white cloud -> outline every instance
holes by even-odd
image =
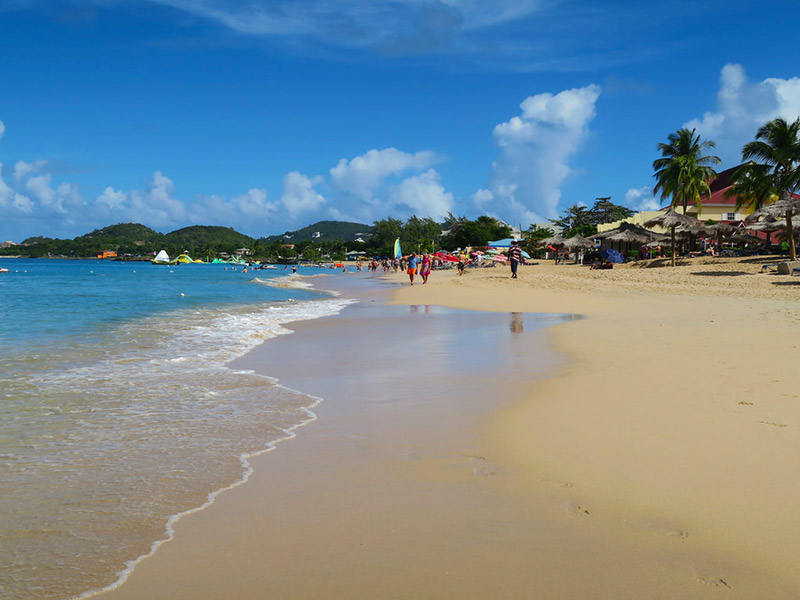
[[[792,122],[800,116],[800,78],[796,77],[789,79],[771,78],[755,83],[749,81],[744,68],[738,64],[727,64],[721,69],[719,90],[717,96],[717,110],[704,113],[703,118],[690,120],[684,127],[696,129],[703,139],[716,141],[717,145],[715,153],[731,166],[740,162],[742,145],[753,140],[759,127],[774,118],[782,117]]]
[[[153,175],[150,185],[144,192],[134,190],[128,194],[128,204],[122,214],[135,216],[135,221],[146,223],[152,227],[173,227],[177,225],[186,223],[187,219],[186,205],[172,195],[174,191],[174,183],[160,171],[156,171]]]
[[[319,178],[312,179],[296,171],[292,171],[284,176],[283,183],[283,192],[281,201],[292,219],[297,218],[299,215],[319,210],[326,202],[325,198],[315,190],[315,185],[321,182]]]
[[[5,126],[2,120],[0,120],[0,140],[1,140],[5,132]]]
[[[278,208],[277,203],[269,202],[267,198],[267,190],[262,188],[252,188],[242,195],[232,198],[230,203],[232,207],[236,209],[243,215],[255,218],[262,218],[275,213]]]
[[[16,163],[14,167],[14,178],[16,181],[20,181],[26,177],[38,172],[42,170],[48,161],[40,159],[31,163],[21,160]]]
[[[432,49],[447,44],[460,33],[484,29],[504,22],[521,19],[538,11],[543,4],[542,0],[496,0],[489,2],[478,0],[444,0],[437,2],[422,0],[375,0],[368,2],[357,0],[341,0],[335,3],[328,0],[276,0],[266,3],[231,0],[154,0],[160,3],[195,15],[240,33],[256,36],[275,36],[304,35],[322,42],[354,47],[388,46],[396,47],[399,40],[409,42],[406,52],[414,52],[418,47]]]
[[[632,188],[627,191],[625,195],[625,206],[637,211],[649,211],[658,210],[661,206],[660,202],[653,194],[652,188],[648,186],[638,188]]]
[[[25,183],[25,187],[34,199],[38,201],[39,206],[47,210],[63,215],[68,215],[83,206],[83,199],[77,187],[69,183],[61,183],[56,188],[52,188],[52,176],[49,172],[41,175],[29,177]]]
[[[349,160],[342,158],[335,167],[330,170],[330,180],[332,188],[339,193],[367,203],[374,202],[374,194],[383,184],[388,177],[412,170],[423,170],[438,162],[437,156],[432,151],[423,151],[412,154],[400,151],[394,148],[389,148],[381,150],[373,149],[362,155]]]
[[[495,126],[493,137],[500,149],[500,155],[493,165],[491,192],[493,196],[493,213],[503,219],[525,226],[557,215],[557,206],[560,199],[560,187],[571,172],[569,161],[580,148],[589,134],[589,124],[596,114],[595,105],[601,91],[598,85],[590,85],[582,88],[566,90],[554,95],[547,93],[526,98],[520,105],[521,114]],[[484,189],[474,199],[484,205],[489,197]]]
[[[444,218],[447,214],[453,210],[454,203],[452,193],[446,192],[440,181],[440,176],[434,169],[430,169],[424,173],[406,178],[397,186],[391,190],[389,196],[392,203],[401,207],[406,207],[403,213],[410,212],[419,216],[426,216],[436,219]]]
[[[96,200],[99,205],[113,211],[122,208],[128,200],[128,195],[120,190],[115,190],[109,185]]]
[[[33,212],[34,206],[30,198],[13,190],[5,181],[2,175],[3,166],[0,162],[0,208],[3,212],[0,215],[4,217],[8,220],[12,220],[14,216],[24,215],[28,215]]]

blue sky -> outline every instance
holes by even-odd
[[[164,233],[191,224],[230,226],[253,237],[282,233],[326,218],[368,222],[387,217],[491,214],[522,227],[557,216],[564,208],[603,196],[635,209],[654,207],[652,167],[657,144],[680,127],[690,126],[715,143],[724,168],[737,165],[741,149],[761,124],[777,116],[800,117],[800,70],[796,42],[800,5],[795,0],[764,3],[713,0],[648,2],[568,0],[269,0],[3,0],[0,15],[0,240],[20,241],[30,236],[73,237],[112,223],[137,221]]]

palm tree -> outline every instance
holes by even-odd
[[[791,123],[782,118],[777,118],[762,126],[757,132],[755,140],[746,144],[741,151],[743,160],[757,159],[744,173],[749,174],[751,188],[759,189],[761,193],[752,193],[744,199],[760,212],[768,209],[771,205],[786,218],[786,230],[789,244],[790,260],[796,261],[796,251],[792,227],[792,215],[800,212],[800,201],[795,199],[794,193],[800,186],[800,117]]]
[[[653,161],[654,176],[657,182],[653,193],[660,193],[663,200],[671,195],[671,207],[682,205],[684,215],[690,201],[695,203],[699,215],[702,208],[702,196],[710,196],[709,182],[718,175],[710,164],[720,164],[721,160],[717,156],[701,154],[708,148],[715,148],[715,143],[709,140],[701,141],[700,135],[695,133],[695,129],[690,130],[683,128],[668,135],[668,143],[658,143],[658,149],[663,157]]]

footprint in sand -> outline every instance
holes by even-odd
[[[573,502],[571,502],[566,507],[567,511],[571,514],[579,516],[586,516],[590,515],[590,511],[581,505]]]
[[[738,404],[740,405],[751,406],[754,404],[751,402],[745,401],[741,401]]]
[[[664,535],[668,537],[679,539],[687,539],[689,535],[688,531],[682,530],[667,522],[653,522],[645,526],[647,530]]]
[[[774,422],[760,421],[760,423],[765,424],[776,427],[781,428],[787,427],[787,425],[786,424],[778,423]]]
[[[477,456],[463,456],[463,458],[468,458],[473,465],[473,468],[474,473],[479,476],[493,476],[496,472],[492,465],[487,461],[485,457]]]
[[[679,530],[676,530],[672,531],[666,532],[666,536],[681,539],[686,539],[689,537],[689,533],[685,531]]]
[[[731,589],[731,587],[726,581],[719,577],[697,577],[696,580],[700,583],[710,586],[717,587],[722,587],[726,588]]]
[[[573,487],[572,483],[567,481],[548,479],[540,479],[539,482],[551,484],[556,486],[569,489]]]

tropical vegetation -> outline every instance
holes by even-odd
[[[654,194],[660,193],[662,200],[671,197],[671,207],[682,206],[685,215],[689,203],[695,203],[699,215],[702,209],[702,197],[711,195],[710,182],[718,175],[711,165],[722,163],[718,156],[702,154],[708,149],[715,147],[715,143],[709,140],[701,141],[700,135],[695,133],[695,129],[690,130],[683,128],[667,136],[667,143],[659,143],[657,147],[662,157],[653,161],[654,176],[657,182],[654,188]]]
[[[609,196],[597,198],[591,209],[585,205],[574,205],[564,210],[560,218],[549,220],[553,225],[561,229],[561,236],[568,237],[578,235],[589,237],[598,232],[598,225],[628,218],[635,213],[631,209],[612,203]],[[548,235],[539,235],[543,238],[549,237],[552,233]],[[550,231],[548,228],[543,231]]]
[[[739,194],[738,207],[747,206],[756,210],[761,210],[772,204],[782,203],[778,212],[786,218],[786,233],[791,261],[797,259],[792,220],[792,216],[800,211],[800,202],[794,201],[794,194],[800,187],[800,117],[791,123],[782,118],[777,118],[760,127],[756,134],[756,139],[746,144],[742,150],[742,159],[747,162],[734,172],[732,176],[733,184],[731,194]]]

